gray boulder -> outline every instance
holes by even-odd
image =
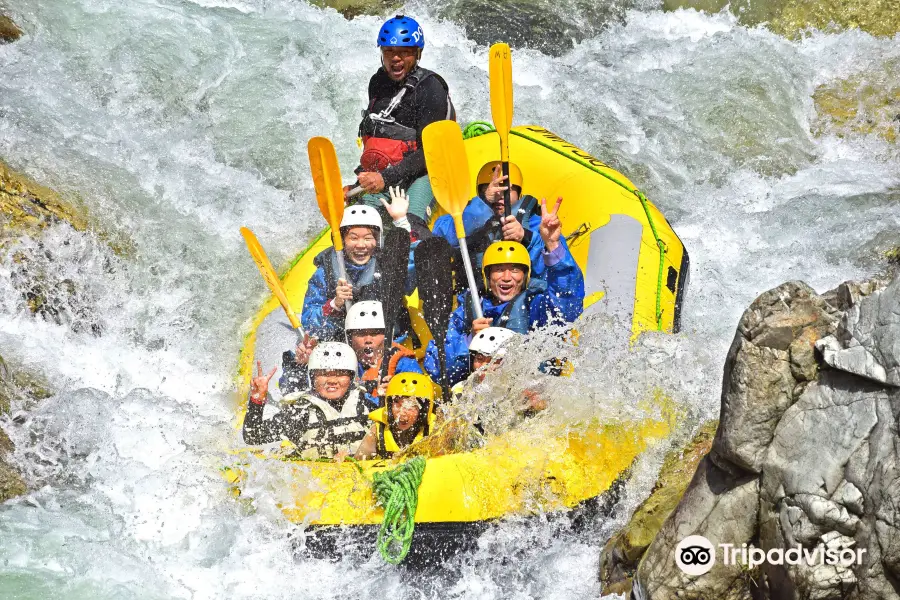
[[[701,462],[677,509],[669,516],[638,566],[631,597],[644,600],[673,598],[836,599],[900,599],[900,434],[900,277],[892,282],[847,283],[821,297],[803,283],[789,282],[760,296],[743,315],[725,365],[719,427],[710,453]],[[705,575],[689,576],[675,562],[676,545],[688,535],[703,535],[713,544],[749,545],[774,558],[759,565],[724,564],[719,547],[716,565]]]

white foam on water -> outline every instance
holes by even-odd
[[[8,250],[25,253],[27,274],[8,259],[0,276],[0,355],[45,373],[59,394],[36,405],[17,405],[13,417],[0,423],[18,445],[14,459],[25,471],[34,491],[0,507],[0,595],[79,598],[331,598],[378,594],[394,597],[562,598],[599,596],[596,571],[600,545],[649,492],[666,446],[655,447],[641,457],[614,515],[575,526],[566,519],[509,520],[482,536],[477,551],[448,563],[449,575],[419,580],[382,563],[371,546],[337,563],[294,559],[292,544],[303,536],[278,510],[288,475],[282,465],[250,463],[256,513],[234,500],[217,469],[236,460],[227,451],[241,443],[232,423],[237,356],[249,319],[267,293],[237,231],[240,226],[252,227],[277,266],[284,266],[322,226],[308,174],[306,139],[323,134],[335,140],[345,180],[356,162],[355,130],[369,76],[379,64],[373,38],[379,17],[344,19],[337,12],[290,0],[107,2],[12,1],[6,6],[27,35],[17,43],[0,46],[0,157],[86,206],[103,235],[57,226]],[[721,367],[738,318],[754,296],[788,279],[803,279],[821,291],[876,269],[878,244],[899,228],[897,147],[876,136],[834,131],[811,135],[816,87],[868,72],[886,73],[883,85],[898,85],[888,66],[899,58],[897,41],[860,33],[814,34],[794,43],[760,28],[743,28],[729,13],[636,11],[557,59],[532,50],[514,51],[515,122],[541,124],[621,170],[660,207],[690,250],[692,267],[681,335],[648,335],[629,347],[613,325],[599,320],[583,325],[578,349],[564,349],[577,368],[573,377],[552,381],[550,410],[523,426],[523,435],[577,419],[646,419],[646,399],[661,388],[684,417],[678,440],[718,410]],[[486,49],[468,41],[463,28],[418,5],[408,6],[427,30],[425,64],[447,78],[462,122],[489,119]],[[500,370],[494,383],[511,403],[534,374],[534,360],[562,350],[551,338],[533,339]],[[23,295],[28,276],[42,281],[63,310],[48,321],[29,313]],[[102,240],[109,233],[132,242],[117,255]]]

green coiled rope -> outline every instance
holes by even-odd
[[[414,519],[418,501],[418,490],[425,468],[425,457],[416,457],[392,470],[373,474],[373,487],[377,502],[383,506],[385,515],[377,537],[377,547],[383,559],[390,564],[398,564],[404,560],[410,550],[415,524]]]
[[[482,121],[472,121],[463,130],[463,139],[468,139],[491,132],[496,131],[495,127],[490,122]]]

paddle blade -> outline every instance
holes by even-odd
[[[423,303],[423,316],[440,349],[446,337],[453,300],[452,248],[443,237],[433,237],[421,241],[414,251],[414,259],[419,296]]]
[[[453,121],[445,120],[432,123],[425,127],[422,134],[426,164],[433,191],[438,202],[444,210],[453,216],[457,227],[457,234],[464,237],[465,233],[462,229],[462,213],[469,199],[469,175],[468,162],[459,125]]]
[[[501,140],[501,161],[508,162],[508,137],[512,125],[513,107],[513,97],[511,51],[507,43],[498,43],[491,46],[489,60],[490,94],[492,120]]]
[[[343,191],[340,171],[334,146],[328,138],[320,137],[312,137],[308,143],[308,150],[311,172],[314,184],[318,204],[321,212],[331,228],[333,243],[336,251],[340,252],[343,248],[342,242],[339,232],[339,226],[343,215],[344,205]]]
[[[405,307],[405,296],[410,246],[409,233],[401,229],[393,229],[386,234],[384,246],[379,259],[379,264],[381,275],[381,299],[385,322],[384,356],[387,356],[393,341],[395,326],[401,310]],[[388,360],[382,360],[382,377],[387,376]]]
[[[240,231],[244,239],[250,253],[258,267],[260,272],[269,288],[279,301],[292,325],[296,329],[302,332],[302,327],[288,300],[281,282],[274,270],[268,258],[253,232],[246,227],[242,227]]]

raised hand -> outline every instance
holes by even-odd
[[[494,167],[491,183],[490,182],[485,190],[485,198],[487,202],[493,204],[503,201],[503,193],[509,188],[506,184],[507,177],[502,175],[502,168],[499,164]]]
[[[263,373],[261,361],[257,361],[257,376],[251,379],[250,396],[250,401],[257,404],[264,405],[268,394],[268,386],[271,379],[277,370],[277,367],[273,367],[271,371],[267,375]]]
[[[548,210],[545,197],[541,199],[541,220],[539,232],[547,250],[551,252],[555,250],[560,244],[561,230],[561,222],[558,216],[558,211],[562,202],[562,197],[557,197],[555,208],[552,211]]]
[[[306,334],[302,340],[299,340],[295,350],[295,363],[302,365],[306,365],[313,350],[318,343],[317,339]]]
[[[334,303],[335,309],[343,309],[345,302],[349,300],[352,301],[353,297],[353,287],[345,280],[341,278],[337,281]]]
[[[390,186],[389,191],[391,200],[390,204],[383,198],[380,199],[391,218],[396,222],[406,217],[409,207],[409,199],[406,191],[398,186]]]

